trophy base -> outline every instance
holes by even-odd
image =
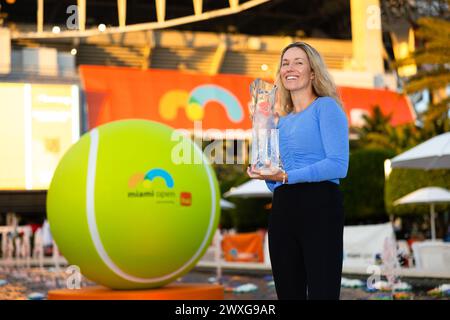
[[[254,167],[251,168],[255,170],[255,171],[250,170],[250,174],[249,172],[250,177],[257,177],[260,175],[273,175],[278,173],[282,171],[280,167],[276,167],[268,165],[264,165],[266,166]],[[251,174],[254,173],[254,175]]]
[[[259,170],[260,174],[263,175],[274,175],[282,171],[281,170],[280,168],[272,167],[274,168],[270,167],[272,168],[263,168]]]

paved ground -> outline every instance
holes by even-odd
[[[255,299],[264,300],[273,300],[277,298],[271,275],[247,275],[243,274],[235,275],[228,273],[223,276],[221,283],[225,286],[225,300],[251,300]],[[341,288],[341,300],[364,300],[391,299],[391,294],[384,292],[371,292],[358,288]],[[413,288],[412,292],[408,292],[408,297],[415,300],[428,300],[441,299],[450,300],[450,297],[439,297],[428,295],[427,292],[442,283],[439,281],[432,280],[428,281],[419,281],[416,286],[411,284]],[[196,271],[188,274],[181,280],[184,282],[210,282],[215,280],[214,275],[209,272],[202,272]],[[233,293],[231,289],[244,284],[254,284],[258,289],[247,293]],[[346,278],[353,278],[345,275]],[[354,280],[359,277],[353,277]],[[359,280],[365,280],[361,278]]]
[[[47,291],[58,288],[66,288],[67,284],[67,276],[62,269],[58,272],[52,269],[48,269],[42,270],[38,268],[26,269],[0,268],[0,300],[35,299],[46,299]],[[271,276],[260,274],[234,274],[226,272],[222,278],[221,282],[225,288],[225,299],[230,300],[242,300],[240,299],[252,300],[256,299],[263,300],[272,300],[276,299],[276,295]],[[342,288],[341,295],[341,299],[346,300],[389,299],[392,297],[387,293],[379,292],[367,292],[366,290],[353,288]],[[427,292],[437,286],[440,282],[432,281],[422,281],[416,286],[413,285],[413,290],[408,297],[415,300],[432,299],[450,299],[449,297],[439,297],[428,295]],[[207,271],[194,270],[177,281],[186,282],[193,282],[210,283],[215,282],[214,273]],[[250,292],[237,293],[232,291],[239,287],[243,289],[247,288]],[[94,285],[94,283],[84,280],[81,285],[86,286]]]

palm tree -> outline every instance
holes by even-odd
[[[411,57],[396,62],[396,66],[402,66],[414,63],[418,66],[418,70],[417,74],[407,79],[404,88],[407,94],[427,90],[430,92],[431,99],[429,107],[427,111],[420,115],[423,123],[423,139],[427,139],[433,136],[450,130],[449,110],[450,106],[450,97],[447,96],[446,90],[450,83],[450,21],[444,18],[428,17],[424,17],[417,20],[418,28],[415,35],[424,42],[424,46],[413,53]],[[446,0],[448,4],[447,8],[450,8],[450,0]]]
[[[394,153],[399,153],[414,146],[419,142],[420,138],[419,132],[413,124],[400,125],[395,127],[389,124],[393,114],[385,115],[383,114],[379,106],[374,106],[373,111],[371,116],[363,115],[365,122],[364,126],[360,128],[354,128],[359,135],[359,147],[370,148],[379,148],[396,152]]]

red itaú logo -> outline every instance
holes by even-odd
[[[181,192],[180,195],[180,204],[183,206],[191,206],[192,202],[192,196],[190,192]]]
[[[258,104],[259,111],[265,116],[269,116],[270,112],[270,106],[269,102],[265,101],[263,101]]]

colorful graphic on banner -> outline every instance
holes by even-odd
[[[247,104],[251,101],[249,87],[254,78],[246,76],[225,74],[211,75],[188,73],[175,70],[162,70],[150,69],[145,71],[121,67],[91,66],[80,66],[80,73],[87,99],[88,109],[89,129],[116,120],[136,118],[145,119],[161,122],[178,129],[194,129],[194,121],[202,121],[202,129],[217,129],[223,131],[229,129],[239,129],[248,130],[252,128]],[[374,106],[379,105],[384,115],[392,114],[391,125],[397,125],[414,122],[415,114],[407,97],[392,91],[381,89],[369,89],[346,87],[338,87],[350,124],[355,127],[362,124],[362,115],[372,113]]]
[[[237,123],[241,122],[244,115],[243,109],[238,100],[231,92],[217,85],[203,85],[195,88],[189,93],[185,91],[175,90],[167,92],[161,99],[159,105],[159,112],[162,118],[168,120],[173,120],[177,115],[178,108],[184,108],[186,114],[189,119],[193,121],[201,121],[204,117],[204,107],[210,102],[218,102],[226,111],[227,116],[230,121]]]

